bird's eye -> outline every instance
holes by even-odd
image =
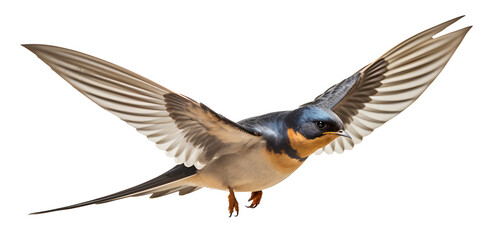
[[[317,127],[321,129],[325,127],[326,125],[323,121],[319,121],[317,122],[316,123]]]

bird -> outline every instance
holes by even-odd
[[[31,213],[39,214],[104,203],[129,197],[148,195],[155,198],[174,193],[186,195],[205,187],[229,192],[227,209],[230,217],[239,215],[239,205],[234,192],[251,192],[249,208],[256,208],[260,203],[264,190],[277,184],[285,179],[302,165],[310,155],[317,153],[341,153],[352,148],[366,136],[410,106],[428,87],[443,69],[472,26],[466,27],[437,37],[435,36],[464,16],[460,16],[442,23],[410,37],[352,75],[339,83],[334,85],[311,101],[291,110],[273,112],[235,122],[214,111],[206,105],[193,99],[170,90],[142,76],[114,64],[83,53],[55,46],[39,44],[26,44],[22,45],[33,53],[78,91],[95,103],[124,121],[157,145],[176,161],[176,166],[149,181],[109,195],[69,206]]]

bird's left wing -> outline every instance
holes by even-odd
[[[171,91],[143,77],[128,70],[103,60],[82,53],[67,49],[48,45],[23,45],[35,54],[71,85],[95,103],[117,116],[156,143],[159,148],[165,151],[171,156],[176,158],[177,163],[184,163],[186,167],[194,166],[200,169],[209,162],[223,155],[233,153],[241,149],[260,142],[262,138],[252,131],[231,121],[215,112],[206,106],[180,94]]]
[[[470,28],[470,26],[436,38],[434,36],[462,17],[458,17],[424,31],[406,40],[389,51],[377,60],[343,81],[331,87],[312,102],[304,105],[314,105],[331,110],[339,116],[345,125],[346,131],[352,138],[338,138],[325,147],[324,151],[328,153],[337,152],[341,153],[346,149],[352,149],[354,145],[358,143],[375,129],[401,112],[417,99],[433,81],[444,67],[455,51]]]

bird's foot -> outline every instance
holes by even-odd
[[[234,192],[232,188],[229,188],[229,191],[230,193],[228,197],[229,202],[229,206],[228,208],[230,215],[229,217],[231,217],[234,211],[236,211],[236,213],[235,217],[237,217],[239,213],[239,205],[234,194]]]
[[[251,195],[250,199],[247,201],[252,201],[251,205],[246,207],[249,208],[255,208],[259,205],[262,195],[262,191],[255,191],[257,192],[252,192]]]

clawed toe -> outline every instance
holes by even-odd
[[[229,203],[228,210],[230,214],[229,217],[231,217],[232,216],[234,211],[236,211],[236,213],[235,217],[237,217],[239,213],[239,205],[234,194],[234,192],[232,188],[229,188],[229,191],[230,193],[228,197]]]
[[[230,214],[229,217],[231,217],[232,216],[234,211],[236,211],[236,213],[235,217],[237,217],[239,213],[239,205],[237,201],[236,200],[235,198],[234,202],[229,201],[231,202],[230,203],[228,209]]]
[[[229,203],[228,210],[230,214],[229,217],[233,216],[233,214],[236,210],[236,214],[235,217],[237,217],[239,213],[239,205],[237,200],[236,199],[234,192],[232,188],[229,188],[230,195],[229,193],[228,197]],[[251,195],[250,199],[247,201],[252,201],[251,205],[245,207],[250,208],[256,208],[260,203],[262,196],[262,191],[255,191],[257,192],[252,192]]]
[[[247,201],[252,201],[251,205],[249,206],[245,206],[248,208],[255,208],[259,205],[262,195],[262,191],[255,191],[257,192],[252,192],[251,195],[250,199]]]

